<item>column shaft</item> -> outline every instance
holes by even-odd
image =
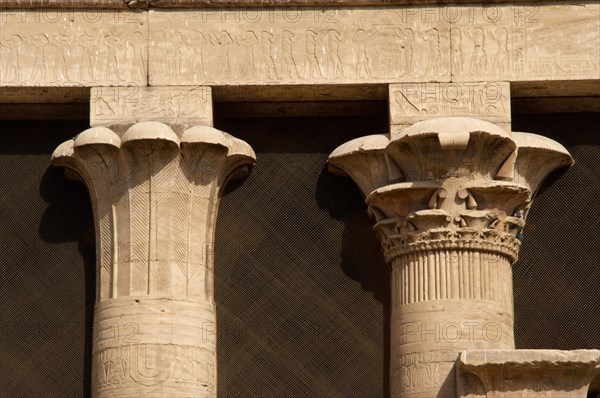
[[[92,396],[97,397],[216,397],[216,321],[213,294],[213,248],[215,223],[220,191],[234,171],[254,162],[254,153],[247,144],[211,127],[197,126],[186,129],[181,126],[171,127],[159,122],[141,122],[137,124],[90,128],[57,148],[53,155],[53,163],[77,172],[87,186],[94,209],[97,249],[97,280],[94,322]]]
[[[456,395],[455,365],[459,352],[472,349],[507,350],[514,349],[513,323],[512,264],[517,260],[521,234],[533,194],[544,177],[555,169],[572,163],[571,157],[560,144],[533,134],[509,132],[507,123],[502,123],[502,128],[482,120],[458,117],[439,118],[418,122],[407,128],[400,123],[407,117],[402,114],[396,118],[398,123],[390,137],[382,135],[362,137],[340,146],[329,157],[330,171],[343,176],[351,176],[366,196],[369,212],[376,222],[374,228],[380,236],[385,257],[391,272],[390,391],[393,398],[452,397]]]

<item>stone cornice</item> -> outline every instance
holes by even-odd
[[[179,8],[199,9],[220,8],[263,7],[374,7],[402,5],[423,5],[432,6],[481,3],[481,0],[70,0],[1,0],[0,9],[122,9]],[[504,0],[490,0],[486,3],[535,3],[528,0],[513,0],[509,2]],[[568,4],[573,2],[564,0],[556,0],[548,3],[563,3]]]

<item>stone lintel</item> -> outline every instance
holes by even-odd
[[[437,83],[410,83],[390,84],[389,89],[389,111],[392,134],[410,126],[417,122],[437,117],[472,117],[491,122],[508,131],[511,130],[510,84],[506,82],[459,82]]]
[[[590,388],[596,388],[591,384],[600,382],[600,350],[575,350],[571,351],[549,350],[469,350],[461,353],[457,361],[457,397],[500,396],[510,398],[536,396],[564,398],[573,397],[586,397]]]
[[[442,5],[447,2],[443,0],[241,0],[143,0],[139,1],[105,0],[40,0],[36,1],[12,0],[3,0],[0,4],[0,9],[51,9],[62,8],[85,9],[133,9],[138,8],[142,9],[155,8],[190,8],[194,9],[203,8],[260,7],[268,6],[285,7],[302,7],[371,6],[410,5]],[[454,0],[453,3],[460,4],[480,3],[480,0]],[[530,2],[530,0],[512,0],[513,3]],[[487,3],[500,3],[504,0],[488,0]]]
[[[90,11],[73,8],[42,10],[28,9],[25,2],[20,10],[4,10],[0,12],[2,63],[0,81],[1,86],[40,85],[68,86],[183,85],[383,84],[403,82],[498,81],[523,82],[534,81],[597,80],[600,69],[600,39],[597,34],[599,5],[595,3],[567,4],[548,3],[531,5],[501,4],[484,7],[466,4],[392,5],[385,7],[347,7],[343,1],[332,7],[242,7],[231,9],[210,8],[190,10],[182,9],[119,10],[96,8]],[[169,0],[168,4],[176,4],[178,0]]]
[[[560,366],[569,364],[586,366],[593,365],[591,366],[600,365],[600,350],[545,350],[522,349],[518,350],[473,350],[463,351],[458,359],[461,369],[472,369],[484,367],[511,366],[520,367],[549,366]]]
[[[148,43],[147,14],[141,11],[93,10],[76,10],[68,8],[51,10],[7,10],[0,12],[0,29],[2,33],[0,37],[0,85],[16,87],[29,86],[46,86],[51,87],[68,86],[82,86],[147,85]]]
[[[147,87],[127,86],[129,87],[99,87],[91,89],[90,102],[90,126],[104,126],[118,124],[134,123],[140,121],[159,121],[171,124],[190,125],[203,125],[212,126],[213,122],[211,88],[206,86]]]

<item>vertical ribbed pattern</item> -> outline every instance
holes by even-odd
[[[401,305],[433,300],[465,299],[491,301],[510,305],[512,298],[511,285],[511,270],[508,259],[496,253],[483,253],[479,251],[459,249],[452,250],[429,251],[418,253],[409,253],[394,261],[392,271],[394,308]]]
[[[129,186],[128,192],[129,212],[129,240],[128,244],[129,254],[129,260],[122,270],[123,283],[119,283],[122,296],[137,295],[148,295],[149,286],[148,275],[149,269],[148,265],[151,235],[150,237],[150,203],[149,199],[151,187],[151,150],[150,145],[135,144],[126,146],[123,151],[128,168]]]
[[[149,261],[150,267],[149,276],[150,282],[150,293],[155,294],[172,294],[173,283],[177,281],[174,274],[178,271],[174,266],[174,239],[175,219],[182,217],[187,217],[186,213],[179,213],[173,203],[175,202],[174,187],[178,165],[179,147],[168,141],[158,140],[152,144],[152,175],[151,179],[152,185],[151,200],[150,204],[152,217],[150,221],[152,234],[151,239],[152,244]]]

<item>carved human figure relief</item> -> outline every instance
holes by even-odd
[[[293,52],[294,48],[294,44],[297,38],[295,34],[288,30],[283,30],[281,37],[281,72],[284,78],[295,80],[301,79],[300,78],[297,65]]]
[[[95,38],[86,32],[83,32],[81,36],[77,39],[81,42],[81,62],[79,79],[83,82],[89,82],[91,83],[95,81],[94,68],[94,56]],[[128,56],[134,63],[133,68],[137,68],[139,67],[135,62],[136,60],[140,62],[144,65],[145,63],[143,58],[137,58],[136,50],[129,52]],[[132,42],[130,37],[128,37],[128,46],[135,48],[135,44]],[[141,40],[141,35],[138,31],[139,36],[133,35],[134,40]],[[132,76],[128,81],[130,82],[134,82]],[[142,77],[146,76],[144,69]]]
[[[464,62],[462,46],[462,31],[458,28],[452,28],[450,31],[451,52],[452,62],[451,62],[453,74],[459,75],[462,74]]]
[[[225,79],[230,79],[232,75],[232,57],[231,52],[234,41],[230,33],[226,30],[222,30],[217,33],[210,34],[208,39],[211,47],[219,50],[217,54],[221,55],[220,60],[223,64],[219,69],[223,71]]]
[[[305,43],[305,59],[306,69],[305,76],[308,78],[318,79],[322,78],[322,71],[320,65],[318,53],[319,34],[312,30],[307,30],[304,35]]]
[[[428,64],[425,71],[425,76],[431,75],[436,76],[441,73],[442,63],[442,56],[440,46],[440,34],[438,29],[432,28],[425,32],[424,36],[424,40],[428,43]]]
[[[375,28],[367,31],[361,27],[354,32],[353,39],[355,44],[356,54],[355,73],[357,78],[371,78],[370,62],[367,50],[368,42],[375,37],[377,31]]]
[[[249,30],[237,36],[236,41],[241,50],[240,70],[239,75],[240,79],[247,77],[252,81],[256,81],[256,67],[255,50],[258,46],[259,42],[258,38],[253,30]]]
[[[401,49],[400,70],[402,76],[406,75],[407,76],[414,77],[415,73],[413,63],[413,49],[415,38],[413,29],[408,28],[398,30],[399,34],[398,37],[400,40]]]
[[[326,46],[325,51],[327,55],[327,67],[328,73],[330,78],[337,78],[338,76],[343,77],[344,75],[343,65],[340,57],[339,50],[340,43],[342,39],[342,33],[334,29],[330,29],[327,33],[326,42]]]
[[[491,34],[497,45],[497,50],[495,54],[494,54],[491,71],[493,73],[499,73],[503,70],[508,70],[509,66],[508,30],[503,27],[495,29]]]
[[[517,74],[521,74],[525,72],[526,58],[526,35],[524,30],[520,29],[517,29],[512,32],[513,40],[513,64],[514,70]]]
[[[261,62],[265,70],[266,80],[274,81],[278,79],[277,71],[275,66],[274,53],[274,45],[275,37],[273,33],[266,31],[261,31]]]
[[[196,50],[192,42],[192,37],[185,30],[179,33],[181,39],[181,43],[179,47],[179,57],[180,61],[179,70],[180,75],[188,75],[190,74],[197,75],[199,71],[195,69],[196,55]]]
[[[473,42],[472,52],[469,69],[469,73],[477,75],[480,74],[485,74],[487,71],[487,53],[485,47],[485,33],[483,28],[475,28],[469,32],[469,36]]]

